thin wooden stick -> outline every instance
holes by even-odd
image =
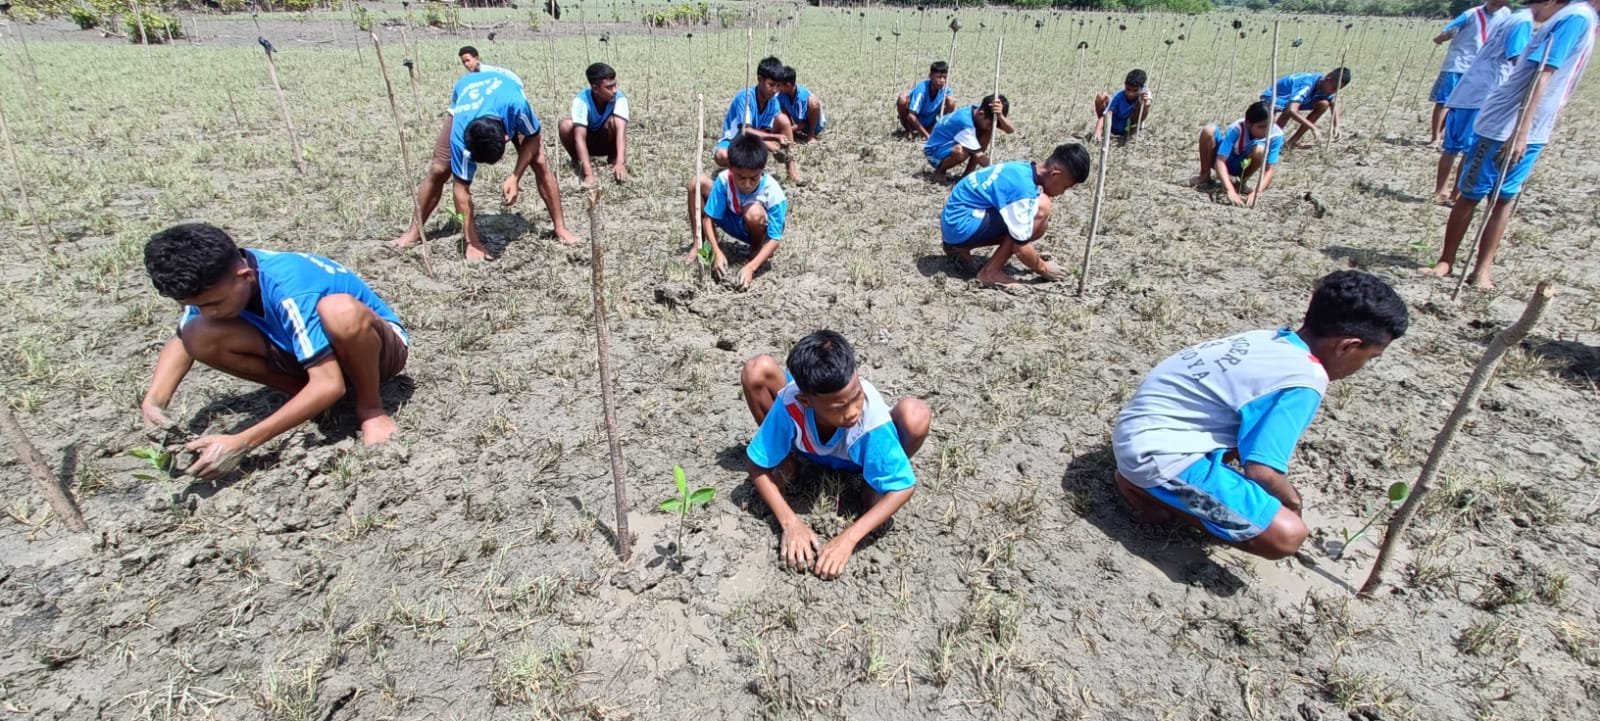
[[[1274,21],[1274,27],[1272,49],[1268,81],[1269,91],[1269,104],[1267,108],[1272,123],[1269,127],[1267,139],[1267,147],[1271,148],[1271,131],[1276,128],[1276,89],[1278,74],[1278,57],[1280,33],[1280,21]],[[1248,134],[1248,129],[1242,129],[1241,132]]]
[[[0,432],[7,436],[17,456],[33,477],[39,490],[51,507],[54,514],[70,532],[86,532],[88,528],[71,497],[56,479],[46,460],[24,433],[14,416],[7,401],[0,399]]]
[[[997,101],[1000,96],[1001,62],[1004,39],[1004,30],[1002,27],[998,33],[995,69],[994,97]],[[993,160],[992,150],[994,142],[998,135],[998,114],[992,119],[993,123],[991,128],[989,142],[985,149],[985,154]]]
[[[1555,287],[1547,281],[1539,283],[1519,320],[1496,335],[1478,362],[1466,386],[1436,437],[1423,467],[1407,499],[1396,512],[1387,528],[1371,573],[1358,592],[1359,597],[1370,598],[1382,583],[1382,576],[1392,551],[1406,531],[1425,494],[1438,471],[1444,456],[1448,451],[1455,436],[1466,419],[1477,406],[1479,396],[1492,378],[1506,351],[1521,342],[1539,321],[1555,291]]]
[[[584,44],[586,64],[593,64],[589,37],[586,20],[586,12],[583,5],[579,5],[581,31],[584,38]]]
[[[652,96],[653,70],[656,62],[644,62],[647,70],[643,103],[643,113],[646,117],[650,117],[650,105]],[[648,57],[652,60],[657,57],[655,53],[655,36],[653,32],[653,24],[646,22],[649,46]]]
[[[946,61],[950,70],[947,74],[946,88],[950,88],[949,77],[953,72],[955,64],[955,54],[957,46],[957,39],[960,26],[959,19],[953,19],[950,26],[952,37],[948,58]],[[940,103],[940,108],[936,117],[936,122],[941,121],[945,115],[944,107],[944,103]]]
[[[417,67],[413,71],[419,81],[421,79],[420,66],[420,54],[415,51],[413,44],[409,38],[409,34],[405,25],[400,25],[400,31],[403,48],[406,57],[415,59]]]
[[[560,98],[556,80],[555,68],[556,58],[556,47],[553,23],[552,20],[552,26],[546,33],[548,41],[548,76],[552,94],[552,100],[555,107],[560,108]]]
[[[305,174],[307,170],[302,154],[296,133],[289,113],[289,109],[279,81],[273,56],[274,49],[270,42],[263,37],[258,36],[258,42],[263,47],[270,78],[275,90],[291,145],[295,167],[299,173]]]
[[[704,98],[703,94],[697,94],[697,142],[695,154],[695,172],[693,186],[694,212],[692,222],[699,279],[703,282],[707,274],[707,268],[713,255],[707,244],[708,239],[703,237],[702,201],[699,183],[703,173],[704,125]]]
[[[29,217],[33,222],[35,230],[40,236],[42,250],[49,248],[51,238],[56,235],[48,220],[39,215],[32,203],[27,188],[24,171],[22,171],[6,119],[3,102],[0,102],[0,135],[3,139],[18,190]],[[44,221],[42,226],[40,220]]]
[[[589,190],[588,219],[589,217],[592,257],[592,290],[600,381],[604,419],[607,431],[609,459],[613,476],[616,518],[615,539],[618,558],[625,563],[630,559],[632,540],[628,527],[628,506],[621,448],[621,440],[616,417],[614,384],[610,359],[609,335],[604,292],[604,260],[602,228],[599,212],[601,191],[596,187]]]
[[[1093,243],[1097,236],[1106,183],[1110,141],[1109,122],[1111,107],[1109,103],[1101,116],[1108,123],[1107,130],[1103,133],[1096,189],[1092,207],[1089,234],[1085,244],[1083,260],[1080,270],[1077,295],[1081,297],[1085,290],[1088,276]]]
[[[1382,112],[1378,126],[1378,135],[1382,136],[1385,132],[1387,116],[1404,78],[1405,72],[1409,65],[1409,60],[1414,44],[1406,42],[1407,50],[1396,76],[1396,81]]]
[[[413,221],[421,236],[419,243],[425,271],[430,278],[436,277],[429,252],[425,233],[421,233],[425,219],[421,217],[419,190],[415,178],[408,145],[395,98],[393,87],[382,52],[381,44],[375,32],[369,31],[369,36],[374,46],[376,57],[385,83],[387,95],[400,144],[402,167],[402,173],[409,179],[413,204]]]

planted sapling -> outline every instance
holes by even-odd
[[[660,508],[665,511],[678,514],[679,524],[675,548],[677,556],[677,563],[681,567],[683,558],[682,540],[687,512],[693,507],[707,504],[714,498],[714,489],[709,487],[699,488],[690,492],[685,473],[681,466],[674,466],[674,478],[678,495],[661,503]]]
[[[1396,482],[1388,487],[1386,499],[1387,503],[1375,510],[1363,526],[1353,532],[1348,529],[1341,529],[1341,535],[1343,539],[1343,545],[1334,556],[1335,560],[1340,559],[1352,544],[1366,536],[1382,514],[1397,507],[1406,500],[1410,493],[1410,486],[1404,482]]]

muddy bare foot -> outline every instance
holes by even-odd
[[[391,241],[392,245],[401,248],[408,248],[414,246],[422,240],[420,230],[409,230]]]
[[[971,256],[970,252],[957,248],[946,245],[942,248],[944,253],[957,267],[961,271],[968,274],[977,274],[981,269],[981,264]]]
[[[1000,285],[1013,285],[1017,283],[1011,276],[1002,271],[992,271],[984,270],[977,273],[976,280],[981,283]]]
[[[465,260],[478,262],[487,261],[491,257],[486,247],[479,243],[470,243],[465,250]]]
[[[1487,277],[1475,276],[1472,279],[1474,288],[1485,290],[1496,290],[1497,287],[1492,280]]]
[[[398,430],[397,424],[386,413],[367,419],[361,423],[360,431],[363,444],[369,446],[387,443]]]
[[[1450,263],[1440,262],[1432,266],[1418,268],[1418,272],[1423,275],[1441,277],[1445,277],[1450,275],[1452,270]]]

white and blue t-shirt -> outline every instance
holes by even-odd
[[[570,108],[570,116],[574,124],[585,127],[590,131],[597,131],[613,116],[625,121],[630,119],[630,108],[628,99],[622,91],[617,92],[610,103],[601,108],[595,106],[592,88],[585,88],[576,95]]]
[[[1172,480],[1203,456],[1219,450],[1238,449],[1241,463],[1259,463],[1286,473],[1293,450],[1318,409],[1329,379],[1324,367],[1294,331],[1286,329],[1253,331],[1192,346],[1162,361],[1147,376],[1114,423],[1113,449],[1119,471],[1133,484],[1147,489]]]
[[[747,449],[747,457],[756,466],[767,469],[777,468],[794,451],[814,462],[841,471],[862,473],[865,483],[880,494],[912,488],[916,481],[910,461],[902,446],[888,406],[873,385],[861,378],[860,382],[865,398],[861,418],[854,426],[837,429],[831,439],[823,439],[818,431],[813,411],[797,402],[798,386],[791,381],[777,396],[773,405]]]
[[[924,154],[930,158],[943,159],[957,145],[973,151],[981,149],[974,121],[974,114],[979,106],[967,106],[958,109],[947,116],[937,124],[925,143]]]
[[[1581,78],[1594,45],[1597,20],[1595,9],[1585,0],[1572,0],[1539,29],[1506,79],[1484,100],[1473,128],[1479,137],[1498,142],[1507,141],[1515,130],[1519,104],[1538,73],[1542,58],[1554,71],[1538,104],[1527,139],[1528,145],[1543,145],[1549,141],[1557,118]]]
[[[1490,35],[1448,98],[1446,107],[1458,109],[1478,109],[1490,93],[1507,79],[1512,68],[1527,46],[1532,34],[1533,18],[1530,10],[1522,9],[1493,24]]]
[[[1463,12],[1443,28],[1442,32],[1453,35],[1441,68],[1441,72],[1464,73],[1469,69],[1482,46],[1487,42],[1494,23],[1506,19],[1510,14],[1510,9],[1503,7],[1491,14],[1484,4]]]
[[[1111,116],[1111,131],[1113,135],[1121,136],[1126,134],[1127,123],[1138,102],[1138,95],[1133,99],[1128,99],[1125,88],[1118,90],[1111,94],[1111,99],[1109,104]],[[1141,88],[1140,96],[1145,93]]]
[[[261,332],[274,345],[293,354],[306,367],[318,362],[333,352],[316,306],[321,299],[330,295],[347,294],[367,305],[378,317],[390,323],[405,343],[409,341],[397,315],[357,275],[338,263],[324,257],[300,253],[244,249],[246,262],[257,271],[259,293],[239,316]],[[200,315],[199,308],[185,305],[181,313],[178,331]]]
[[[972,237],[974,231],[996,214],[1004,224],[1008,235],[1020,245],[1032,239],[1040,189],[1035,180],[1035,165],[1027,161],[1013,161],[982,168],[961,179],[952,190],[941,214],[941,230],[943,243],[959,244]]]
[[[781,110],[786,113],[798,124],[803,124],[808,116],[809,106],[809,101],[812,95],[808,88],[796,85],[796,92],[792,96],[782,93],[778,93],[777,97],[779,101]]]
[[[771,130],[782,108],[776,92],[765,104],[759,103],[757,86],[752,86],[737,94],[732,100],[725,118],[721,139],[730,141],[738,136],[745,128],[750,127],[762,130]]]
[[[481,117],[494,117],[501,121],[509,137],[532,137],[540,132],[541,126],[524,94],[522,80],[512,72],[491,66],[480,66],[479,71],[463,75],[455,84],[449,111],[453,117],[451,136],[451,172],[461,180],[469,183],[473,180],[477,166],[464,144],[467,125]]]
[[[726,216],[741,217],[744,209],[752,203],[759,203],[764,207],[767,217],[768,240],[780,242],[785,225],[787,206],[786,194],[776,180],[769,174],[764,174],[754,192],[747,194],[740,193],[731,177],[731,170],[723,170],[714,178],[713,186],[703,209],[705,216],[715,219]]]
[[[1312,72],[1287,75],[1281,78],[1275,84],[1275,95],[1272,91],[1262,93],[1261,99],[1266,101],[1275,96],[1282,107],[1291,104],[1308,105],[1320,100],[1333,100],[1338,92],[1325,94],[1316,90],[1317,83],[1323,79],[1326,75]]]
[[[1250,135],[1246,119],[1241,118],[1234,123],[1219,131],[1218,150],[1224,153],[1228,161],[1238,161],[1247,157],[1258,146],[1267,144],[1265,165],[1273,165],[1278,163],[1284,137],[1283,130],[1274,123],[1270,123],[1269,138],[1256,138]]]
[[[926,129],[937,121],[947,99],[951,95],[951,90],[948,86],[941,88],[937,94],[933,93],[931,89],[931,80],[923,79],[911,91],[909,101],[909,111],[916,115],[920,124]]]

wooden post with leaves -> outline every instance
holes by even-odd
[[[615,392],[610,359],[609,335],[604,290],[604,259],[602,225],[599,214],[601,191],[597,186],[589,190],[587,211],[590,224],[592,260],[592,283],[593,309],[604,420],[607,432],[609,459],[613,477],[616,519],[615,536],[617,555],[624,563],[631,558],[632,538],[628,528],[628,506],[621,449],[621,440],[615,412]]]
[[[1429,454],[1408,498],[1395,514],[1387,528],[1372,571],[1357,595],[1370,598],[1382,583],[1382,576],[1393,549],[1408,527],[1454,438],[1466,419],[1477,406],[1479,396],[1492,378],[1506,351],[1521,342],[1539,321],[1556,289],[1549,282],[1540,282],[1518,320],[1495,336],[1477,364],[1466,386],[1443,427],[1436,436]]]
[[[54,514],[70,532],[83,532],[89,530],[73,501],[67,492],[55,478],[46,460],[24,433],[14,416],[7,401],[0,397],[0,430],[9,440],[22,465],[26,466],[33,477],[39,490],[51,507]]]
[[[258,36],[258,42],[263,49],[271,81],[274,87],[291,146],[294,164],[298,172],[305,174],[307,170],[295,130],[289,113],[289,109],[279,81],[273,56],[277,49],[263,36]]]
[[[1101,140],[1101,149],[1096,188],[1092,206],[1089,235],[1086,241],[1077,290],[1077,295],[1081,297],[1085,291],[1089,270],[1093,243],[1097,236],[1106,183],[1110,138],[1109,118],[1112,107],[1109,102],[1101,117],[1108,122]]]
[[[386,88],[387,95],[396,128],[400,146],[402,165],[402,172],[409,180],[413,205],[413,222],[420,232],[426,219],[421,217],[419,190],[416,183],[408,145],[391,81],[382,52],[381,44],[375,32],[369,31],[369,37],[374,46],[375,53]],[[430,278],[436,277],[427,245],[426,233],[422,233],[419,244],[425,271]]]

